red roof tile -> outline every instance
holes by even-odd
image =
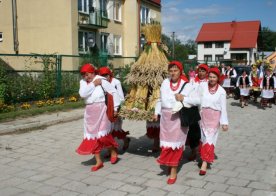
[[[234,49],[235,48],[253,48],[256,46],[260,28],[261,24],[260,21],[243,21],[241,22],[234,22],[212,23],[207,23],[203,24],[199,33],[196,39],[196,42],[220,41],[227,41],[231,42],[230,48]]]
[[[161,5],[161,0],[148,0],[156,4]]]

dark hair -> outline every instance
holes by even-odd
[[[170,69],[175,66],[178,68],[179,67],[175,64],[169,64],[168,67],[168,69]]]

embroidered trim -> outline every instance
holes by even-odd
[[[90,139],[94,140],[92,139],[98,139],[107,135],[112,131],[101,131],[96,134],[92,134],[85,132],[84,133],[84,139],[90,140]]]
[[[160,147],[163,147],[167,148],[165,147],[172,148],[174,150],[177,148],[178,149],[184,146],[185,144],[185,142],[170,142],[160,141]]]

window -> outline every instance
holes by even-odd
[[[144,24],[150,23],[150,12],[149,8],[142,6],[140,12],[140,21],[143,25]]]
[[[79,52],[87,52],[91,51],[91,48],[93,48],[95,44],[95,40],[96,34],[97,33],[93,32],[79,31],[78,37],[79,45]]]
[[[231,55],[231,59],[236,60],[247,60],[247,54],[245,53],[232,53]]]
[[[211,62],[212,60],[212,55],[204,55],[204,61],[207,62]]]
[[[103,17],[107,18],[108,17],[107,14],[107,0],[100,0],[100,9],[102,14],[102,18]]]
[[[215,44],[215,48],[224,48],[224,43],[222,42],[216,42]]]
[[[223,55],[215,55],[215,61],[219,61],[223,59]]]
[[[0,32],[0,42],[4,41],[3,40],[3,34],[4,33]]]
[[[212,48],[212,42],[207,42],[205,43],[204,44],[204,48]]]
[[[114,5],[114,20],[119,21],[121,21],[121,0],[115,0]]]
[[[102,34],[101,35],[101,51],[107,53],[108,53],[108,38],[109,34],[104,33]]]
[[[114,55],[122,55],[122,37],[119,35],[114,35]]]
[[[91,13],[89,11],[92,6],[92,0],[78,0],[78,11],[83,12],[89,14],[87,13]]]

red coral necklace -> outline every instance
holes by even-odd
[[[172,91],[176,91],[179,87],[180,85],[181,79],[179,79],[176,86],[173,86],[172,80],[170,80],[170,87]]]
[[[208,89],[210,94],[215,94],[217,90],[219,85],[217,83],[215,86],[211,87],[209,83],[208,85]]]

